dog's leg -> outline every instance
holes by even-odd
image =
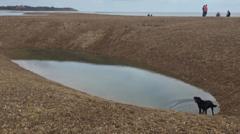
[[[211,107],[212,113],[212,115],[214,115],[214,111],[213,107]]]
[[[207,114],[207,109],[204,109],[204,113]]]

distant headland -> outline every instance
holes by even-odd
[[[78,11],[75,9],[67,7],[61,8],[52,7],[42,6],[35,7],[23,5],[18,5],[14,6],[0,6],[0,10],[10,10],[25,11]]]

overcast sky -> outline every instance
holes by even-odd
[[[233,12],[240,12],[240,0],[0,0],[0,5],[22,5],[41,6],[45,6],[68,7],[72,7],[79,10],[80,11],[104,11],[115,12],[119,11],[130,12],[142,12],[144,11],[151,12],[201,12],[201,8],[203,4],[207,3],[209,6],[209,11],[215,12],[217,11],[224,12],[229,9]]]

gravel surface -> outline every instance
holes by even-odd
[[[0,17],[0,93],[1,97],[0,102],[0,131],[3,133],[177,133],[240,133],[240,76],[240,56],[239,52],[240,48],[240,18],[214,18],[160,17],[130,17],[95,15],[83,15],[79,14],[67,15],[56,14],[47,16]],[[77,91],[47,80],[25,70],[10,62],[10,54],[12,50],[22,48],[52,49],[67,50],[71,50],[109,57],[136,64],[182,80],[186,82],[199,87],[211,93],[221,105],[221,111],[220,115],[210,117],[157,109],[151,109],[115,103]]]

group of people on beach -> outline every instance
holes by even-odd
[[[206,3],[204,6],[203,4],[202,11],[202,16],[205,17],[207,16],[208,10],[208,6]],[[231,15],[231,13],[228,9],[226,16],[226,17],[230,17]],[[221,16],[220,12],[217,12],[216,17],[220,17]]]
[[[231,15],[231,13],[228,9],[226,16],[226,17],[230,17]],[[220,12],[217,12],[216,17],[220,17],[221,16]]]

